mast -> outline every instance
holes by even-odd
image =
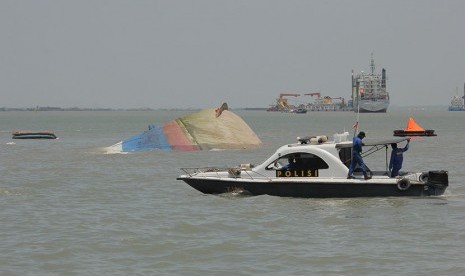
[[[374,75],[375,73],[375,65],[373,55],[373,53],[371,53],[371,64],[370,62],[371,74]]]
[[[352,96],[351,94],[352,102],[352,108],[355,108],[355,104],[356,98],[355,93],[356,95],[356,87],[354,75],[354,69],[352,69]]]
[[[464,96],[462,98],[464,99],[463,103],[464,101],[464,106],[465,104],[465,82],[464,85]]]

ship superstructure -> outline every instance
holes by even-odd
[[[465,102],[464,104],[465,96],[465,82],[464,85],[464,96],[461,97],[459,96],[457,91],[457,95],[453,97],[451,101],[451,105],[449,107],[449,111],[465,111]]]
[[[386,89],[386,71],[383,67],[381,75],[375,72],[375,65],[373,55],[371,56],[370,71],[369,73],[362,72],[356,76],[352,70],[352,98],[353,108],[355,112],[368,113],[375,113],[373,112],[383,113],[387,112],[388,107],[390,103],[389,94]]]

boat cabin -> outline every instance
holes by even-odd
[[[347,177],[348,171],[351,161],[352,141],[343,141],[339,142],[329,141],[331,142],[312,143],[308,144],[304,143],[298,143],[286,145],[281,147],[270,157],[260,165],[252,170],[268,177],[322,177],[343,178]],[[367,140],[364,144],[364,151],[362,156],[366,156],[374,153],[385,148],[386,155],[390,153],[389,148],[390,144],[395,143],[399,143],[407,140],[407,138],[395,138],[387,140]],[[388,175],[388,164],[386,164],[386,170],[374,172],[367,168],[373,175]],[[356,169],[355,174],[359,171]]]

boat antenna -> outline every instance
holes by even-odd
[[[356,93],[357,99],[357,112],[356,121],[352,128],[354,129],[354,133],[353,137],[355,137],[357,133],[359,122],[360,110],[360,106],[359,101],[360,103],[360,89],[357,89]]]

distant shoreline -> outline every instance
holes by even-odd
[[[22,108],[0,107],[0,112],[3,111],[7,112],[10,111],[197,111],[205,108],[86,108],[72,107],[68,108],[56,107],[41,107],[37,106],[32,108]],[[388,112],[394,110],[442,110],[446,109],[447,111],[448,106],[444,105],[417,106],[398,106],[394,105],[389,108]],[[259,111],[265,111],[268,109],[264,107],[240,107],[238,108],[229,108],[232,110]]]
[[[156,109],[152,108],[85,108],[73,107],[69,108],[55,107],[46,107],[24,108],[16,108],[0,107],[0,111],[197,111],[203,108],[160,108]],[[268,108],[255,107],[251,108],[230,108],[233,110],[262,110],[264,111]]]
[[[179,108],[162,108],[158,109],[146,108],[82,108],[74,107],[70,108],[52,107],[47,107],[25,108],[12,108],[2,107],[1,106],[0,111],[173,111],[180,110],[178,111],[189,110],[199,110],[201,109],[193,108],[185,108],[187,109]]]

